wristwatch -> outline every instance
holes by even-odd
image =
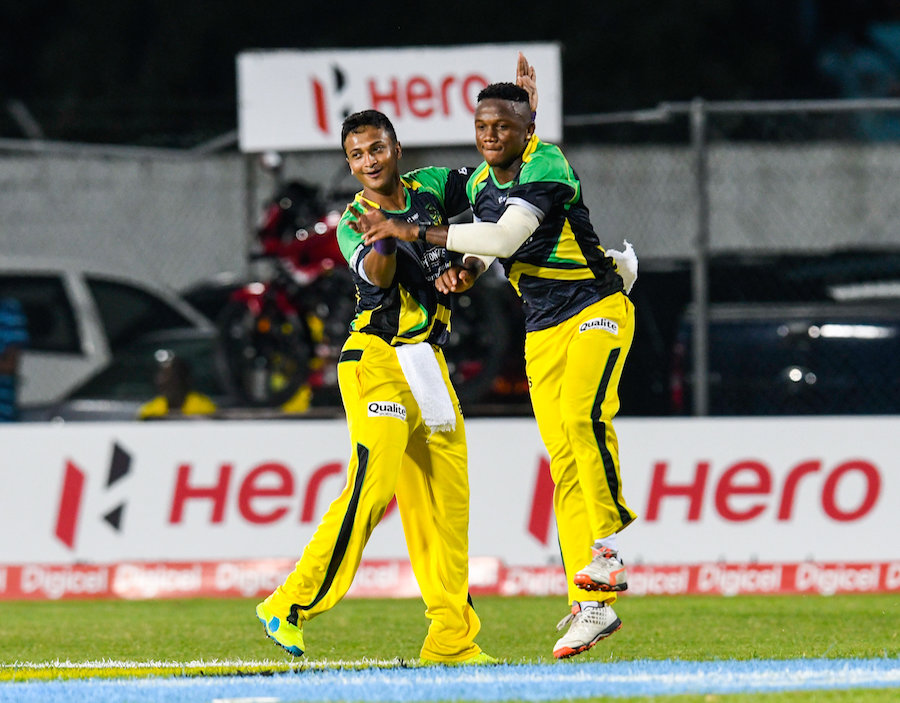
[[[428,227],[431,225],[423,223],[418,223],[418,239],[423,242],[427,243],[426,235]]]

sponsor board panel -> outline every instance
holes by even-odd
[[[0,502],[0,526],[9,537],[3,540],[0,563],[104,563],[112,561],[186,561],[297,558],[327,507],[344,487],[349,444],[343,421],[42,425],[4,428]],[[640,518],[619,536],[628,565],[826,561],[886,561],[900,558],[895,541],[872,536],[899,533],[900,472],[892,441],[900,429],[899,418],[644,420],[626,418],[617,422],[625,497]],[[501,558],[505,564],[559,566],[548,461],[533,419],[467,421],[471,484],[470,555]],[[406,549],[396,505],[391,505],[365,550],[367,559],[403,559]]]
[[[403,146],[474,144],[473,118],[477,95],[488,83],[514,80],[517,53],[522,50],[540,77],[540,137],[555,143],[562,138],[561,67],[558,43],[526,43],[355,50],[285,50],[241,52],[237,57],[239,142],[241,151],[339,149],[342,119],[351,113],[372,108],[388,114]]]
[[[47,600],[105,598],[140,599],[203,597],[264,597],[274,590],[293,567],[292,560],[248,560],[209,562],[131,562],[96,565],[7,565],[0,568],[0,600]],[[803,562],[759,564],[699,564],[665,567],[636,566],[629,569],[629,590],[621,595],[637,597],[648,595],[746,595],[809,594],[829,596],[838,594],[900,592],[900,562],[844,563]],[[567,596],[564,572],[560,566],[507,566],[497,559],[476,558],[470,564],[470,592],[474,595],[554,595]],[[421,597],[408,560],[363,560],[347,597],[390,598]]]
[[[877,539],[875,535],[900,533],[900,516],[893,506],[900,505],[900,462],[890,439],[900,430],[900,419],[894,417],[834,418],[718,418],[665,421],[634,419],[617,423],[623,464],[623,482],[629,504],[640,518],[621,535],[633,562],[660,563],[890,560],[900,558],[900,550],[895,541]]]

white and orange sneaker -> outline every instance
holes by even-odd
[[[617,552],[606,547],[592,547],[593,558],[589,564],[574,575],[573,581],[576,586],[587,591],[622,591],[627,590],[627,573],[624,564],[619,558]]]
[[[601,640],[611,635],[622,627],[621,621],[616,615],[612,607],[604,603],[592,602],[576,602],[572,606],[572,611],[557,626],[557,630],[562,630],[565,626],[570,625],[567,633],[559,639],[554,647],[553,654],[557,659],[570,657],[579,654],[588,650]]]

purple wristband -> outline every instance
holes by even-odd
[[[397,246],[397,242],[396,238],[390,237],[391,238],[381,239],[374,242],[373,247],[376,251],[383,255],[389,255],[395,253]]]

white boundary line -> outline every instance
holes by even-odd
[[[79,679],[0,684],[0,703],[69,703],[89,696],[96,701],[141,703],[164,699],[173,703],[204,703],[233,700],[275,702],[353,700],[357,701],[510,700],[548,700],[563,697],[583,698],[718,693],[761,693],[781,691],[868,688],[900,688],[900,659],[800,659],[796,660],[683,662],[645,660],[610,664],[567,662],[544,665],[504,665],[493,667],[461,667],[371,668],[355,670],[316,667],[311,677],[308,669],[270,676],[151,677],[119,679]],[[250,662],[235,661],[228,666],[250,667]],[[170,662],[165,666],[192,666],[200,664]],[[63,662],[77,669],[88,665]],[[104,662],[128,666],[131,662]]]

